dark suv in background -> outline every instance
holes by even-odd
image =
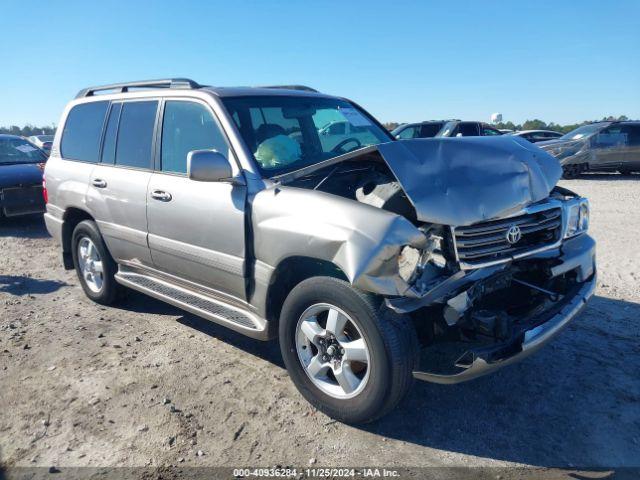
[[[405,124],[398,127],[391,132],[397,139],[427,138],[438,137],[456,137],[479,136],[497,136],[503,134],[499,130],[485,123],[473,121],[450,120],[434,121],[434,120],[417,123]]]
[[[640,171],[640,121],[598,122],[579,127],[555,140],[535,144],[557,158],[562,165],[565,178],[573,178],[585,171],[618,171],[623,174],[629,174],[635,171]]]

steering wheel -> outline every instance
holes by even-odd
[[[343,147],[348,144],[352,142],[356,143],[355,147],[349,150],[350,151],[361,147],[362,143],[356,138],[352,137],[350,137],[338,143],[331,151],[333,153],[339,153],[342,151],[343,153],[347,153],[348,151],[343,151]]]

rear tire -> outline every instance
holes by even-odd
[[[371,422],[391,411],[405,395],[413,381],[412,373],[417,355],[417,337],[412,324],[408,318],[394,314],[382,305],[378,297],[359,291],[343,280],[329,277],[313,277],[302,282],[295,287],[284,302],[280,319],[279,336],[282,355],[291,379],[300,392],[311,404],[331,417],[344,422],[353,424]],[[344,371],[354,373],[349,383],[343,379]],[[357,342],[363,348],[357,355],[354,346]],[[335,312],[333,323],[328,319]],[[332,347],[336,347],[338,352],[335,356]]]
[[[95,222],[86,220],[79,223],[75,228],[72,235],[72,253],[74,266],[81,285],[87,297],[97,303],[105,305],[111,305],[119,298],[124,288],[116,282],[114,276],[117,271],[117,266],[107,249]]]

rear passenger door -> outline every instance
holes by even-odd
[[[152,176],[147,191],[149,244],[155,268],[161,271],[216,291],[221,294],[242,300],[246,298],[245,277],[245,213],[246,187],[228,182],[202,182],[190,180],[187,175],[187,154],[192,150],[213,149],[224,155],[230,162],[232,170],[237,174],[238,168],[224,133],[210,107],[202,102],[191,99],[167,99],[164,103],[162,119],[162,133],[157,145],[156,171]]]
[[[116,261],[151,266],[152,262],[147,240],[147,219],[146,215],[147,189],[152,173],[152,163],[156,121],[159,104],[158,100],[139,99],[111,103],[103,141],[101,161],[93,170],[87,195],[87,203],[97,222],[108,248]]]

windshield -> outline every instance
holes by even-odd
[[[43,152],[28,141],[18,138],[4,138],[0,137],[0,165],[31,163],[38,163],[46,161],[46,156]]]
[[[367,114],[345,100],[326,98],[305,97],[265,96],[252,97],[222,98],[223,102],[255,159],[263,175],[270,177],[302,168],[366,146],[392,141],[388,133],[374,122]]]
[[[599,131],[604,127],[608,125],[608,123],[596,123],[594,124],[584,125],[573,130],[560,137],[561,140],[577,140],[588,136]]]

